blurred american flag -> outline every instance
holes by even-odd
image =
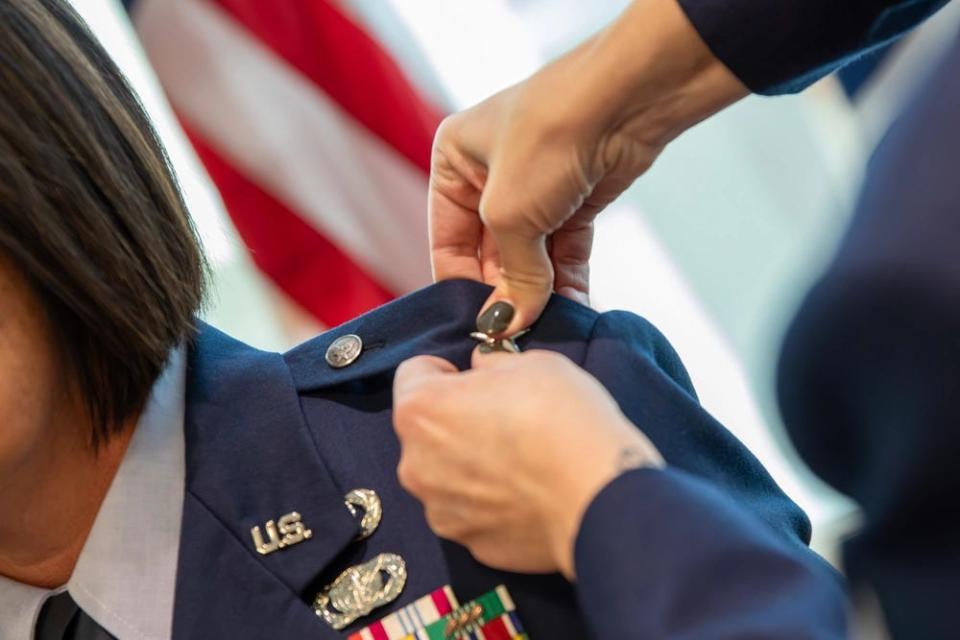
[[[327,327],[335,325],[430,281],[426,225],[426,196],[431,142],[442,113],[416,89],[384,47],[338,3],[331,0],[124,0],[146,52],[183,127],[221,195],[232,220],[259,268],[291,299]]]

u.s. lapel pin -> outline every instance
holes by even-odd
[[[269,520],[264,526],[268,538],[265,542],[259,526],[254,526],[251,530],[251,534],[256,551],[262,555],[266,555],[278,550],[297,544],[311,537],[313,532],[306,527],[300,514],[296,511],[280,516],[276,522]]]

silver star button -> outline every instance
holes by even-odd
[[[348,334],[337,338],[328,348],[325,355],[325,359],[330,366],[334,368],[342,368],[348,366],[357,360],[361,353],[363,348],[363,342],[359,336],[352,334]]]

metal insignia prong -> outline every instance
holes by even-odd
[[[356,518],[358,514],[357,509],[364,510],[360,522],[360,531],[355,538],[357,541],[365,539],[374,533],[380,524],[382,517],[382,504],[379,497],[375,491],[370,489],[360,488],[349,491],[344,498],[345,504],[351,515]]]
[[[497,339],[483,332],[471,332],[469,337],[481,343],[481,351],[486,352],[492,352],[496,351],[512,353],[520,353],[520,349],[515,340],[528,333],[531,329],[527,328],[510,337],[506,338]]]

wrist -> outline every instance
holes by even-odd
[[[604,443],[598,442],[591,451],[582,451],[576,458],[565,462],[552,476],[554,481],[546,483],[547,491],[542,500],[543,513],[545,513],[547,540],[559,570],[570,580],[574,579],[574,552],[575,542],[584,516],[590,504],[605,487],[622,474],[630,470],[644,468],[663,468],[665,463],[660,453],[644,434],[624,418],[622,427],[617,436]]]
[[[617,20],[592,40],[584,53],[585,67],[593,70],[590,76],[595,105],[605,112],[596,115],[605,121],[607,136],[625,135],[639,143],[660,148],[694,125],[749,94],[747,87],[712,54],[676,0],[634,0]]]

